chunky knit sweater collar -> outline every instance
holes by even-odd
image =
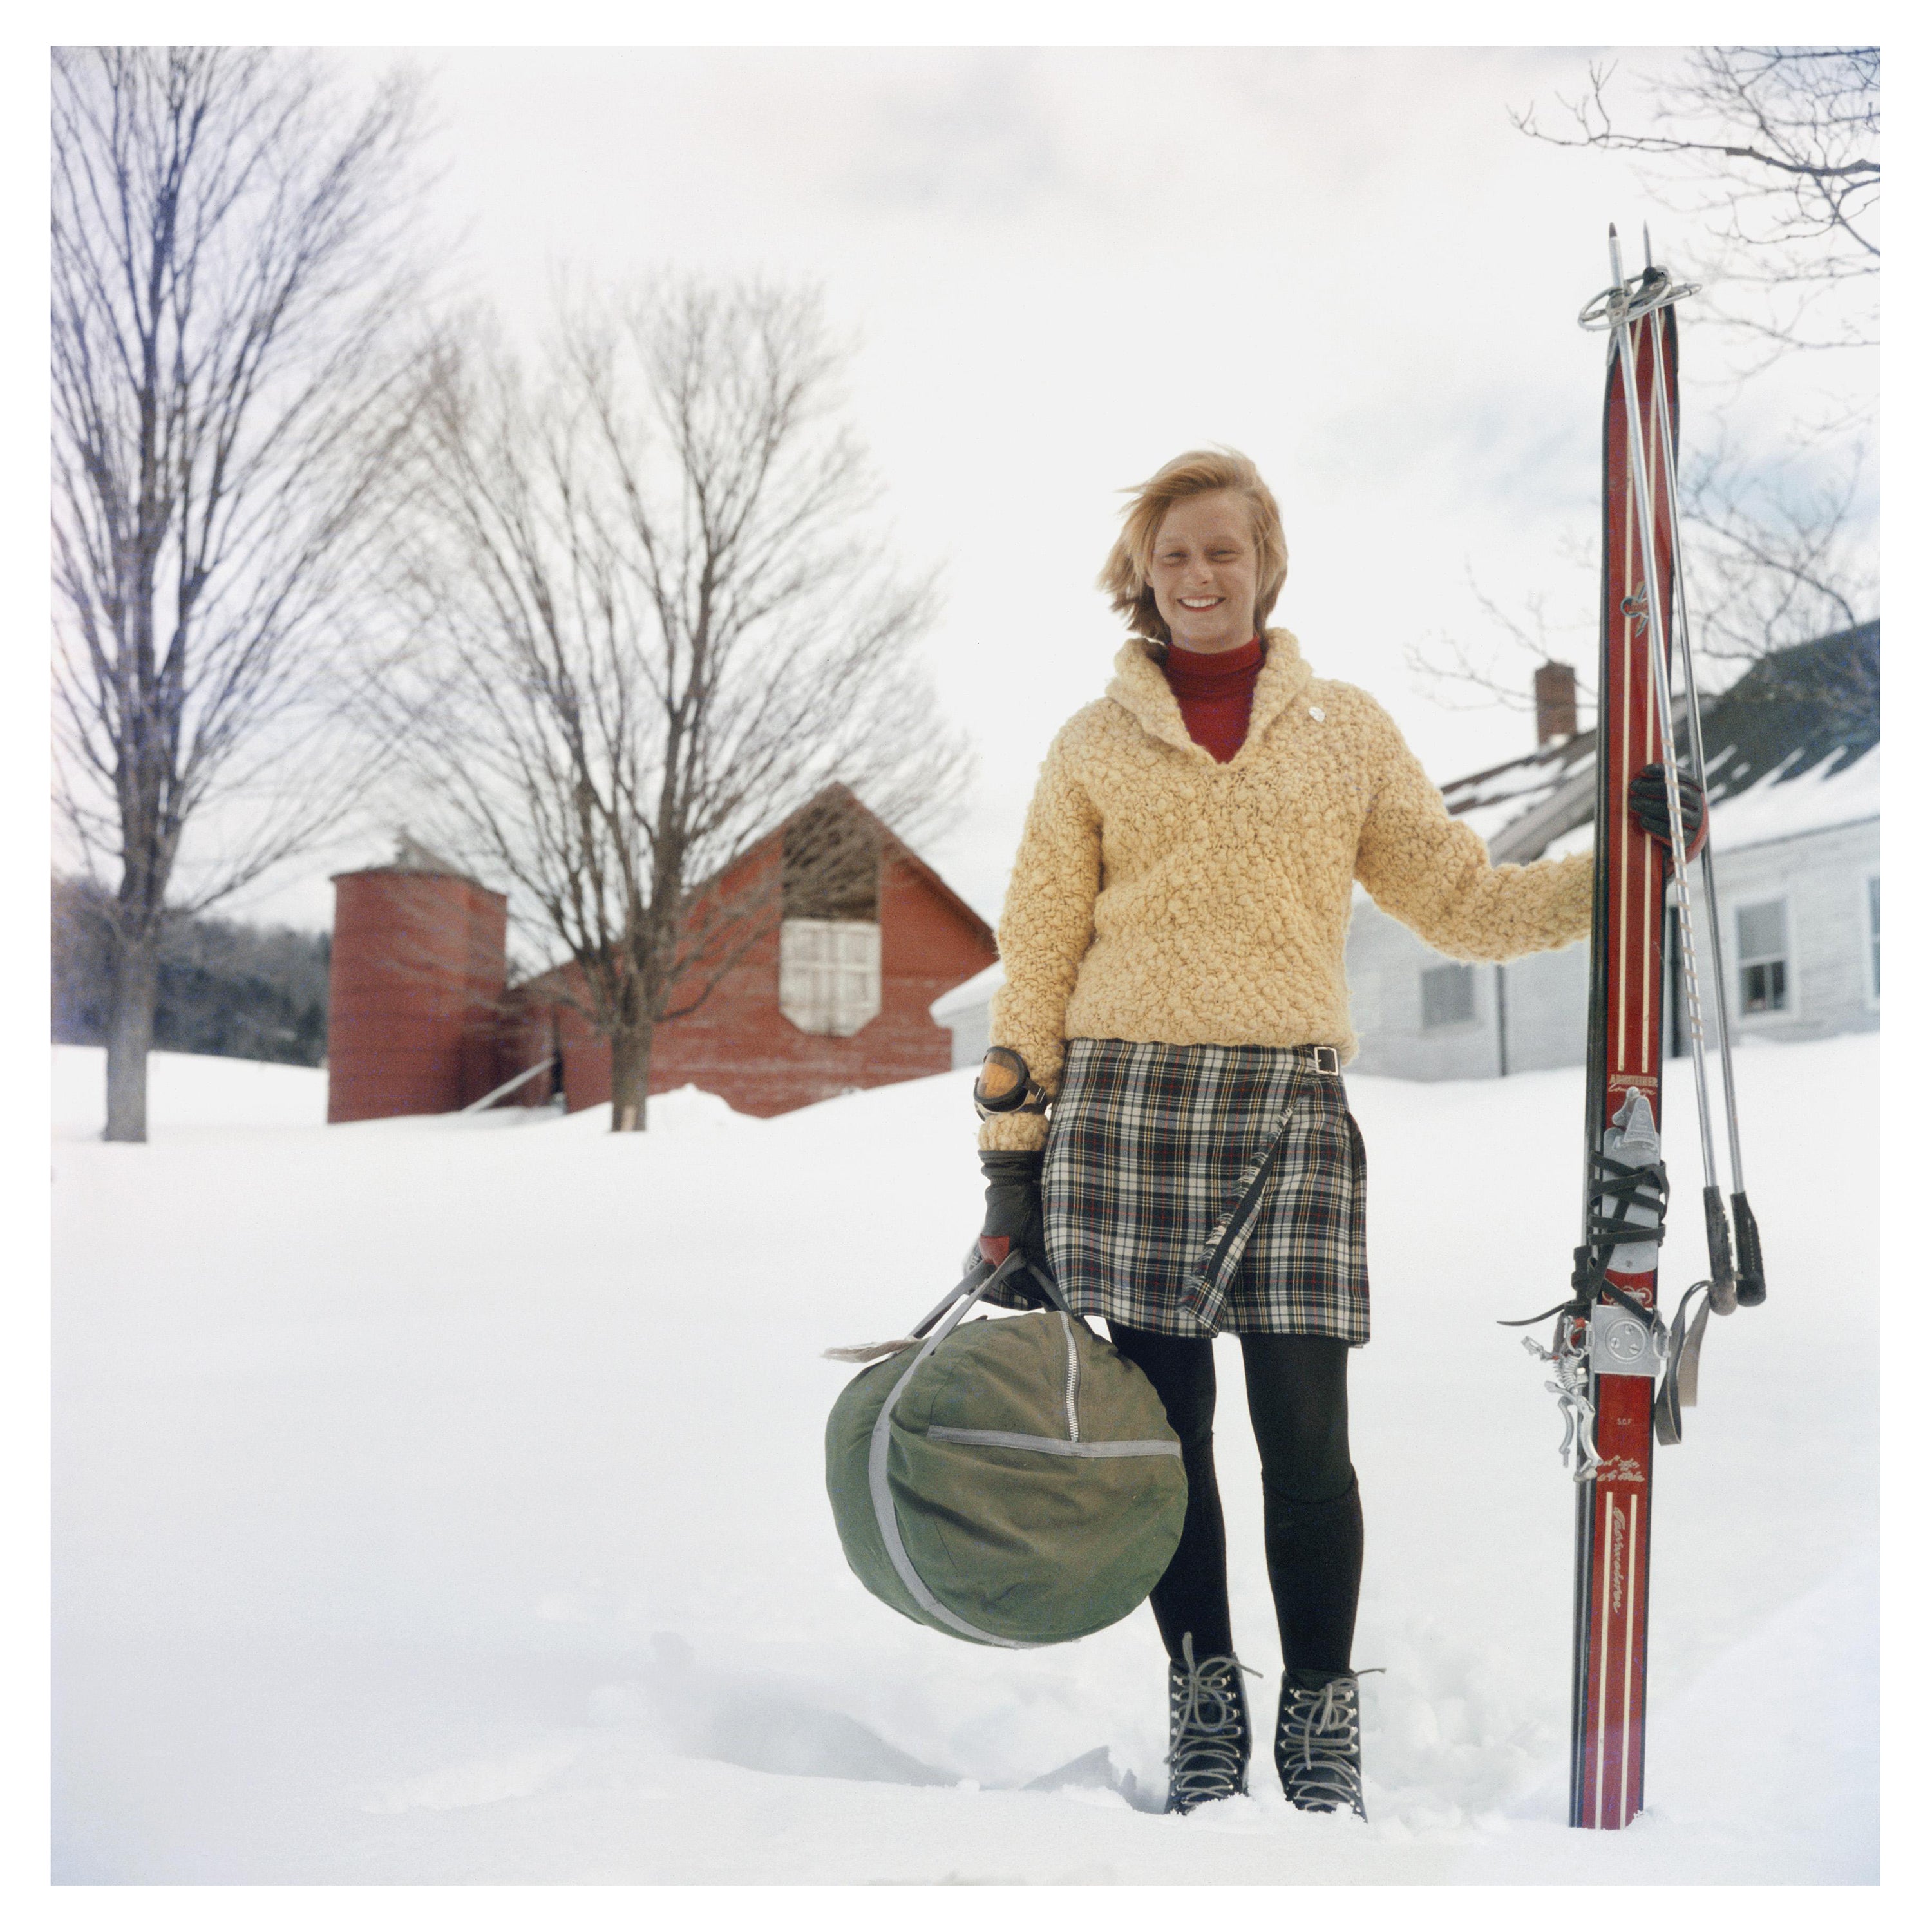
[[[1211,752],[1195,742],[1189,733],[1177,700],[1161,669],[1158,653],[1162,647],[1143,638],[1131,638],[1118,652],[1106,696],[1128,712],[1151,736],[1210,767],[1216,764]],[[1226,769],[1238,767],[1256,754],[1270,725],[1304,694],[1314,678],[1292,632],[1274,628],[1266,632],[1267,657],[1256,680],[1246,737]]]

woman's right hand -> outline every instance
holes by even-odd
[[[981,1257],[997,1261],[1015,1249],[1022,1251],[1028,1262],[1052,1278],[1044,1240],[1040,1180],[1044,1160],[1043,1150],[981,1150],[979,1157],[986,1184],[986,1210],[980,1240]],[[1022,1269],[1001,1285],[1040,1305],[1046,1305]],[[988,1245],[1002,1242],[1009,1245],[988,1253]]]

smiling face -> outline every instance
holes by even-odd
[[[1255,635],[1258,566],[1248,506],[1234,490],[1216,490],[1184,499],[1168,510],[1156,536],[1148,577],[1156,604],[1175,644],[1187,650],[1210,654],[1238,649]]]

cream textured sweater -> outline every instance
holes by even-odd
[[[1070,719],[1050,748],[1026,821],[998,932],[1006,982],[992,1004],[992,1040],[1018,1050],[1048,1093],[1056,1091],[1066,1039],[1084,1036],[1180,1044],[1333,1045],[1354,1057],[1343,958],[1354,880],[1438,950],[1464,958],[1498,960],[1570,943],[1588,931],[1592,863],[1586,854],[1525,866],[1492,866],[1478,835],[1454,820],[1388,714],[1359,688],[1314,677],[1291,633],[1270,629],[1246,742],[1226,766],[1191,740],[1151,644],[1131,638],[1120,652],[1106,695]],[[982,1147],[1030,1149],[1044,1144],[1046,1121],[1030,1114],[986,1121]]]

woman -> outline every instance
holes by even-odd
[[[1131,631],[1105,697],[1076,714],[1053,741],[1028,814],[998,933],[1006,981],[992,1009],[992,1051],[980,1089],[988,1236],[1005,1236],[1051,1267],[1076,1311],[1105,1318],[1112,1344],[1148,1374],[1180,1438],[1190,1494],[1180,1544],[1151,1601],[1169,1659],[1170,1810],[1246,1791],[1250,1723],[1229,1619],[1223,1525],[1213,1466],[1214,1335],[1238,1334],[1264,1478],[1265,1551],[1284,1664],[1273,1744],[1288,1798],[1306,1810],[1363,1809],[1358,1684],[1350,1663],[1363,1550],[1362,1514],[1347,1436],[1346,1360],[1370,1336],[1364,1149],[1339,1072],[1354,1053],[1342,960],[1354,881],[1443,952],[1494,961],[1571,943],[1589,929],[1590,858],[1492,867],[1480,838],[1452,818],[1386,713],[1361,689],[1316,676],[1288,631],[1264,629],[1286,578],[1286,550],[1276,502],[1249,460],[1232,451],[1185,454],[1136,490],[1100,582]],[[1631,800],[1645,829],[1667,838],[1658,774]],[[1701,798],[1686,796],[1685,819],[1701,832]]]

